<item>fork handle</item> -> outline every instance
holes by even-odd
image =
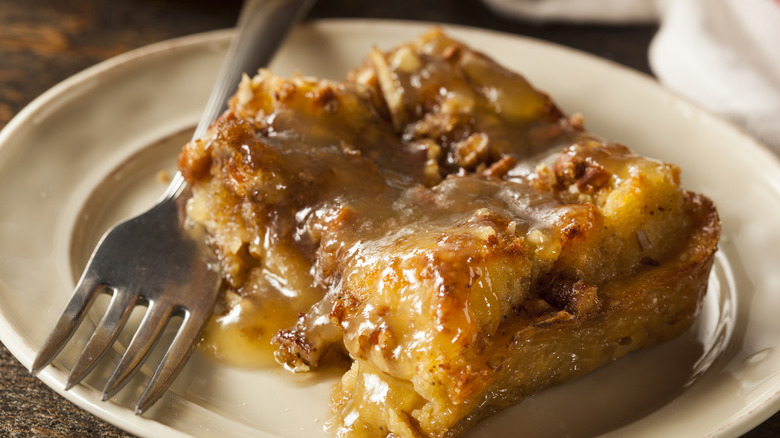
[[[237,23],[236,30],[226,54],[213,89],[193,135],[193,140],[202,137],[211,125],[227,108],[227,99],[237,88],[244,73],[254,75],[258,69],[267,66],[290,31],[307,13],[316,0],[246,0],[243,5]],[[163,196],[163,200],[176,199],[187,185],[184,179],[178,171],[175,177]]]

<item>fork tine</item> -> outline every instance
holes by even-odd
[[[130,379],[144,362],[159,338],[173,311],[171,307],[164,303],[151,302],[142,320],[138,329],[114,371],[107,381],[103,393],[103,401],[107,400],[117,393]]]
[[[79,281],[76,287],[73,295],[59,319],[55,327],[46,340],[36,356],[31,368],[31,374],[35,375],[43,368],[49,364],[62,349],[74,333],[81,322],[87,310],[93,302],[101,286],[100,282],[96,276],[85,274]]]
[[[70,389],[81,381],[94,367],[115,340],[128,318],[139,295],[130,292],[117,290],[115,291],[108,308],[83,350],[78,360],[74,365],[68,378],[65,390]]]
[[[203,327],[206,323],[211,309],[204,309],[187,314],[176,336],[155,372],[152,378],[136,404],[135,410],[137,415],[141,414],[158,400],[173,381],[181,370],[194,350]]]

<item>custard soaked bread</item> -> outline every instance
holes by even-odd
[[[278,362],[294,371],[310,371],[347,357],[352,365],[333,390],[327,432],[338,437],[452,437],[463,433],[479,419],[520,401],[525,395],[581,375],[630,352],[669,340],[690,327],[705,291],[721,227],[711,200],[680,188],[678,167],[636,155],[623,145],[602,141],[584,130],[581,116],[564,116],[549,97],[483,55],[435,30],[386,54],[377,50],[342,83],[297,76],[284,80],[265,71],[242,82],[227,111],[203,139],[187,144],[180,155],[180,168],[193,190],[187,209],[191,220],[206,227],[209,241],[219,254],[226,287],[224,304],[215,318],[230,314],[237,328],[223,336],[253,337],[271,345]]]

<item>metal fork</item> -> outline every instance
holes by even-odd
[[[146,304],[147,308],[140,325],[105,385],[102,396],[105,401],[121,390],[146,360],[170,319],[177,314],[183,317],[181,325],[150,381],[136,403],[135,412],[140,415],[160,398],[189,358],[212,311],[218,295],[219,279],[214,258],[199,239],[192,237],[182,226],[181,195],[188,189],[184,180],[178,172],[161,201],[146,213],[116,225],[104,235],[92,255],[62,315],[33,362],[31,373],[35,374],[51,362],[73,335],[99,293],[108,292],[113,294],[107,309],[71,370],[65,389],[75,386],[92,370],[116,339],[136,304]],[[252,73],[267,64],[291,28],[308,12],[314,0],[249,0],[244,3],[238,21],[237,28],[216,82],[193,138],[202,138],[210,125],[226,108],[227,98],[236,88],[244,72]]]

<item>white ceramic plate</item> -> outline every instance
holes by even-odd
[[[780,225],[780,165],[776,157],[737,130],[668,93],[649,78],[594,57],[543,42],[481,30],[446,27],[453,34],[527,76],[537,86],[551,93],[566,112],[583,112],[590,130],[627,144],[640,153],[681,165],[684,187],[707,194],[717,203],[723,223],[723,238],[702,313],[692,329],[671,343],[632,355],[572,383],[548,390],[480,424],[468,437],[507,436],[521,430],[526,437],[579,436],[736,436],[756,425],[780,408],[780,319],[775,316],[780,304]],[[230,36],[228,32],[215,32],[160,43],[114,58],[59,84],[29,105],[0,134],[0,339],[27,367],[70,296],[76,275],[101,232],[114,221],[149,207],[165,188],[156,176],[162,171],[173,171],[176,151],[185,142],[203,106]],[[233,369],[196,354],[166,396],[147,415],[137,418],[129,408],[138,394],[128,389],[110,402],[102,403],[97,388],[108,366],[71,391],[63,392],[66,372],[79,348],[75,344],[39,375],[45,383],[83,408],[135,434],[146,436],[320,437],[329,388],[336,376],[292,376],[275,368],[256,370]],[[358,65],[373,44],[385,49],[425,31],[430,25],[380,21],[329,21],[312,24],[294,33],[272,66],[280,75],[294,72],[340,79],[349,67]],[[150,372],[145,369],[135,381],[138,387]]]

